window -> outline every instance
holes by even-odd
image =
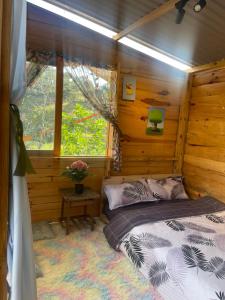
[[[22,101],[20,105],[21,118],[23,122],[24,130],[24,139],[27,150],[53,150],[54,146],[54,138],[55,116],[56,78],[56,67],[48,66],[35,83],[31,87],[27,89],[25,96]]]
[[[55,132],[55,117],[56,95],[56,67],[48,66],[31,87],[27,89],[25,96],[20,105],[21,118],[23,122],[24,130],[24,139],[27,150],[33,150],[38,151],[43,150],[54,151],[54,135],[61,135],[61,149],[60,154],[63,156],[106,156],[107,152],[108,134],[109,124],[89,103],[77,87],[64,68],[63,96],[62,113],[62,122],[60,132]],[[102,88],[107,83],[103,78],[102,81]]]
[[[95,111],[86,99],[78,89],[70,77],[68,73],[64,72],[64,91],[62,119],[62,134],[61,155],[65,155],[70,156],[70,155],[81,156],[105,156],[107,147],[108,122],[100,115]]]

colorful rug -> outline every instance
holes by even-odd
[[[142,275],[137,271],[134,268],[124,255],[120,252],[116,252],[110,248],[106,241],[102,230],[104,226],[98,219],[96,229],[92,232],[88,227],[79,230],[76,228],[72,229],[70,234],[66,236],[64,231],[58,223],[51,226],[56,235],[56,239],[38,241],[34,242],[34,250],[43,273],[43,277],[37,279],[38,295],[38,300],[130,300],[161,300],[157,292],[153,289]]]
[[[46,221],[41,221],[43,222],[40,222],[32,224],[33,238],[34,241],[43,240],[48,239],[55,238],[54,232],[53,232],[50,224]]]

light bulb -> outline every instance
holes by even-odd
[[[201,10],[202,9],[200,4],[196,4],[194,7],[194,11],[196,12],[200,12]]]

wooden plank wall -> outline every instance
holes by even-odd
[[[184,79],[183,76],[169,76],[168,72],[164,72],[161,64],[159,69],[152,70],[151,60],[138,60],[138,69],[134,63],[134,58],[123,54],[120,58],[121,64],[121,71],[118,84],[119,88],[119,98],[118,107],[121,127],[123,132],[130,137],[129,141],[124,141],[122,144],[123,162],[122,175],[139,174],[160,174],[173,173],[177,132],[178,125],[179,109]],[[75,158],[39,157],[32,157],[32,162],[36,170],[37,174],[28,176],[28,183],[32,214],[33,221],[56,219],[60,216],[60,209],[61,201],[59,192],[59,188],[69,187],[73,186],[70,180],[60,175],[65,167],[72,162]],[[169,102],[170,105],[166,107],[166,112],[165,133],[161,136],[147,136],[145,133],[147,122],[148,104],[141,101],[146,98]],[[103,158],[95,159],[89,158],[90,171],[93,175],[86,179],[85,184],[100,192],[102,181],[107,171],[108,160]],[[135,102],[126,101],[122,100],[122,81],[125,74],[134,75],[137,80],[137,96]],[[99,206],[89,211],[96,216],[99,212]],[[82,210],[77,209],[76,213],[81,214]],[[111,171],[111,174],[116,174]]]
[[[190,193],[195,197],[208,194],[218,198],[225,202],[225,67],[207,71],[199,72],[193,75],[192,92],[190,100],[190,107],[188,129],[185,151],[183,172],[186,180],[186,186]]]
[[[122,143],[122,152],[123,162],[121,175],[139,174],[172,173],[174,169],[175,155],[175,149],[177,137],[178,123],[180,106],[184,82],[184,78],[175,78],[171,77],[167,74],[160,74],[160,77],[156,76],[151,70],[150,73],[144,64],[138,70],[130,69],[128,64],[121,68],[119,91],[119,116],[121,128],[124,134],[130,137]],[[142,101],[145,99],[160,101],[162,104],[167,102],[169,106],[164,106],[166,110],[166,116],[164,132],[163,136],[152,136],[146,135],[147,119],[148,109],[150,105]],[[135,77],[137,81],[136,97],[136,101],[124,101],[122,98],[122,83],[124,75],[131,75]]]
[[[118,83],[119,90],[119,114],[122,131],[129,136],[129,141],[124,141],[122,145],[123,157],[123,165],[122,174],[170,173],[174,170],[175,148],[177,134],[179,110],[184,79],[183,73],[167,65],[145,56],[124,46],[120,46],[113,41],[105,38],[73,23],[33,6],[28,5],[28,20],[27,43],[30,48],[35,49],[55,50],[76,57],[81,55],[88,61],[109,65],[120,64],[120,71]],[[74,160],[74,158],[32,157],[37,174],[28,177],[29,192],[32,205],[32,213],[33,221],[58,218],[60,213],[60,201],[59,188],[71,186],[71,182],[60,175],[64,167]],[[166,107],[165,134],[160,137],[150,137],[145,134],[147,122],[147,110],[149,105],[141,101],[145,98],[169,102],[170,106]],[[91,165],[91,172],[96,175],[87,179],[86,184],[92,186],[95,190],[100,191],[102,180],[105,174],[109,175],[109,163],[106,159],[88,160]],[[121,100],[122,90],[122,81],[125,74],[134,75],[137,80],[137,96],[135,102],[129,102]],[[98,207],[90,213],[98,214]]]
[[[58,219],[60,215],[61,199],[59,189],[62,188],[73,187],[74,185],[71,180],[61,175],[64,169],[72,163],[75,158],[51,157],[32,157],[32,163],[37,174],[27,176],[28,184],[28,189],[31,206],[32,218],[33,221],[46,220],[53,220]],[[90,168],[90,176],[84,180],[84,184],[99,192],[101,188],[102,179],[104,176],[105,166],[108,159],[100,158],[95,160],[91,159],[85,159]],[[98,215],[99,211],[99,205],[93,208],[89,207],[89,213],[93,215]],[[82,214],[82,208],[76,208],[75,214]]]

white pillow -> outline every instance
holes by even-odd
[[[117,209],[115,208],[131,205],[140,202],[156,201],[159,199],[154,198],[152,194],[146,181],[144,180],[141,180],[137,181],[119,184],[106,185],[104,188],[105,193],[108,199],[109,206],[110,210]]]
[[[183,199],[187,199],[189,198],[186,193],[183,184],[183,179],[180,175],[176,177],[169,177],[161,180],[149,179],[147,181],[150,190],[154,197],[158,199],[159,200],[164,200]]]

